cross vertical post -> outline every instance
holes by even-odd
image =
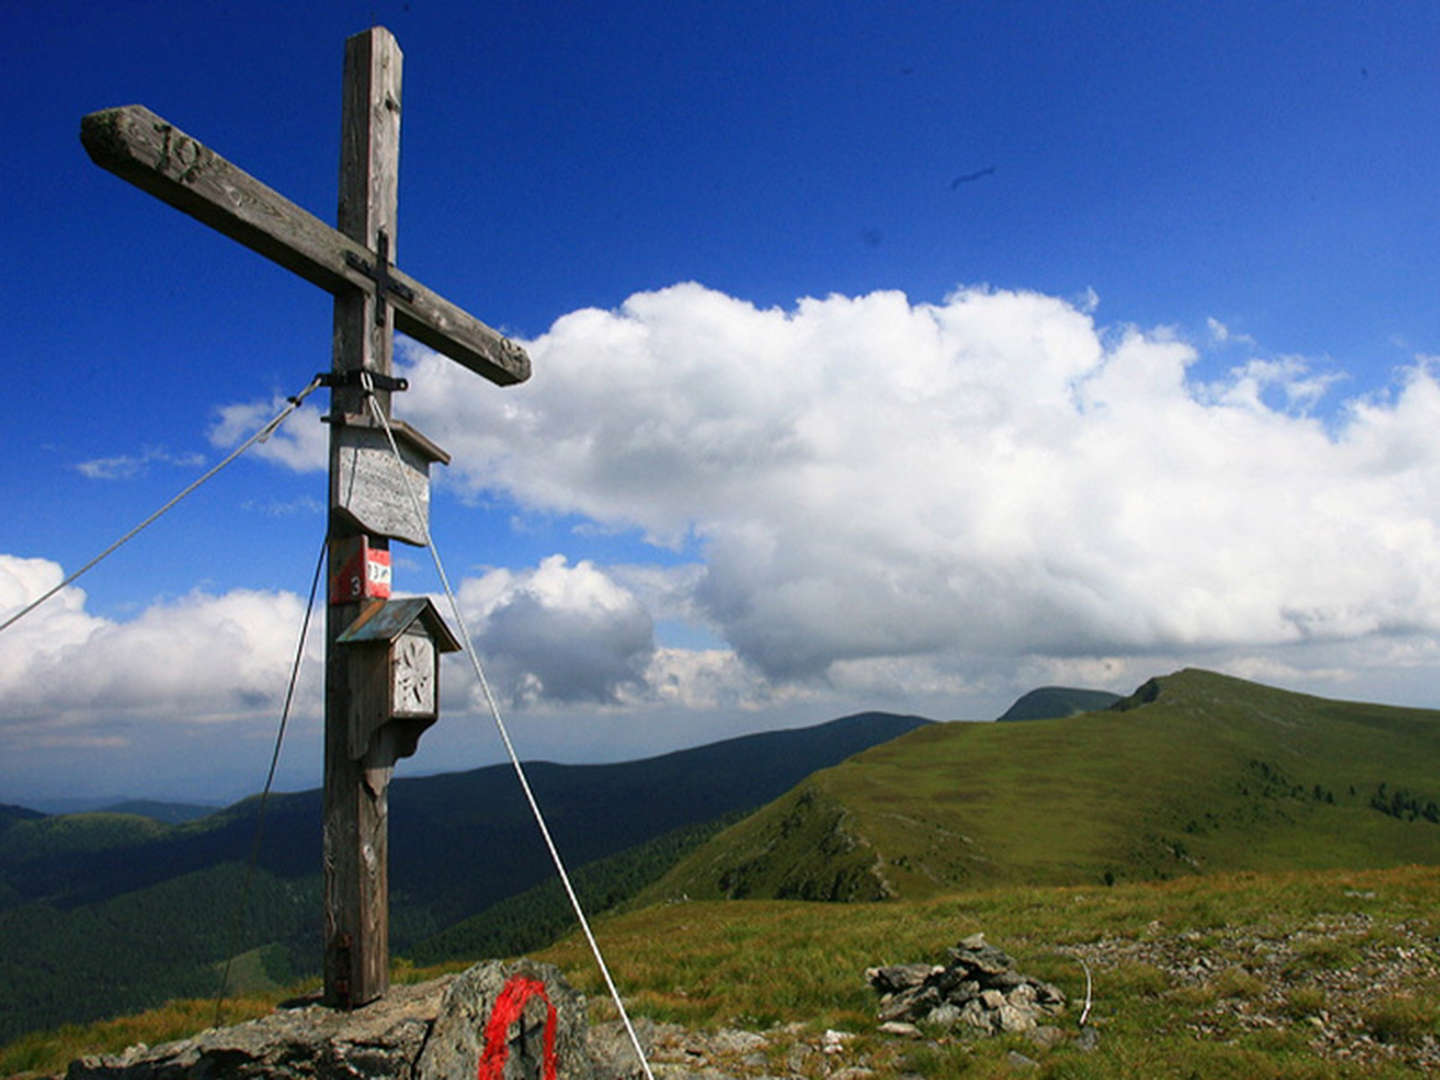
[[[355,643],[404,636],[419,611],[384,604],[390,592],[390,540],[425,545],[429,529],[414,515],[412,496],[428,516],[428,464],[450,460],[445,452],[401,421],[389,422],[391,392],[406,385],[391,376],[391,346],[396,328],[500,387],[527,380],[531,364],[522,347],[395,267],[402,52],[387,29],[374,27],[346,40],[338,226],[334,229],[142,105],[103,109],[81,118],[81,141],[94,163],[335,295],[331,389],[328,537],[329,554],[325,691],[324,868],[324,974],[326,1003],[347,1009],[376,999],[388,990],[388,785],[396,759],[414,752],[417,737],[439,715],[434,696],[435,652],[459,649],[438,615],[425,617],[429,639],[392,654]],[[389,441],[369,415],[372,400],[403,443],[395,467]],[[386,686],[391,676],[402,693]]]
[[[353,760],[348,739],[352,713],[359,708],[351,667],[385,660],[367,654],[360,658],[337,646],[336,639],[360,615],[361,602],[327,603],[324,788],[324,991],[326,1003],[343,1008],[358,1006],[384,995],[388,988],[388,786],[390,762]],[[345,51],[338,217],[338,230],[375,254],[374,291],[354,289],[335,295],[332,371],[337,375],[363,371],[389,376],[394,315],[383,294],[388,266],[395,250],[402,55],[393,37],[381,27],[348,38]],[[346,415],[363,415],[368,408],[362,387],[338,385],[332,391],[330,443],[331,496],[327,523],[331,557],[329,579],[334,582],[361,531],[338,507],[334,481],[340,472],[341,433]],[[389,417],[389,392],[376,391],[377,405]],[[388,549],[388,538],[364,537],[370,548]]]

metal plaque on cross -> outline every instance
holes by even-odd
[[[433,463],[449,464],[449,455],[402,421],[389,421],[395,440],[394,451],[384,430],[365,416],[349,415],[331,421],[334,426],[331,507],[350,518],[362,532],[422,546],[428,542],[429,466]]]

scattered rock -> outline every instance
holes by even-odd
[[[945,969],[929,964],[918,963],[914,964],[892,965],[867,969],[865,974],[867,982],[882,993],[898,993],[923,984],[926,978]]]
[[[919,1039],[922,1034],[917,1026],[911,1023],[895,1021],[881,1023],[879,1029],[882,1033],[904,1038]]]
[[[829,1029],[824,1032],[822,1045],[825,1053],[830,1054],[840,1053],[845,1049],[845,1045],[857,1037],[853,1033]]]
[[[1052,1049],[1065,1041],[1067,1037],[1066,1033],[1060,1028],[1052,1025],[1040,1025],[1026,1032],[1027,1040],[1042,1050]]]
[[[1058,988],[1015,971],[1011,958],[999,948],[986,942],[983,934],[973,934],[948,951],[950,963],[943,967],[918,964],[892,965],[866,969],[867,982],[882,995],[877,1017],[883,1023],[917,1024],[922,1022],[946,1028],[963,1023],[988,1034],[1030,1032],[1043,1020],[1063,1013],[1066,998]]]

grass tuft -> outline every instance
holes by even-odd
[[[1385,1043],[1412,1043],[1429,1034],[1440,1034],[1440,1006],[1433,1000],[1421,1000],[1410,993],[1388,995],[1373,1002],[1361,1012],[1367,1030],[1376,1038]]]

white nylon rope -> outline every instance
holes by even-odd
[[[401,465],[401,477],[459,629],[462,641],[501,739],[569,900],[647,1080],[655,1079],[619,992],[613,980],[527,778],[470,638],[468,629],[429,530],[428,517],[423,511],[406,471],[389,422],[376,401],[368,372],[362,372],[361,379],[371,412],[384,430],[397,463]]]
[[[250,437],[229,455],[100,553],[48,591],[0,623],[0,633],[34,610],[77,579],[143,530],[237,458],[254,443],[267,439],[290,414],[295,411],[306,397],[321,385],[321,377],[317,376],[301,393],[289,399],[287,407]]]

